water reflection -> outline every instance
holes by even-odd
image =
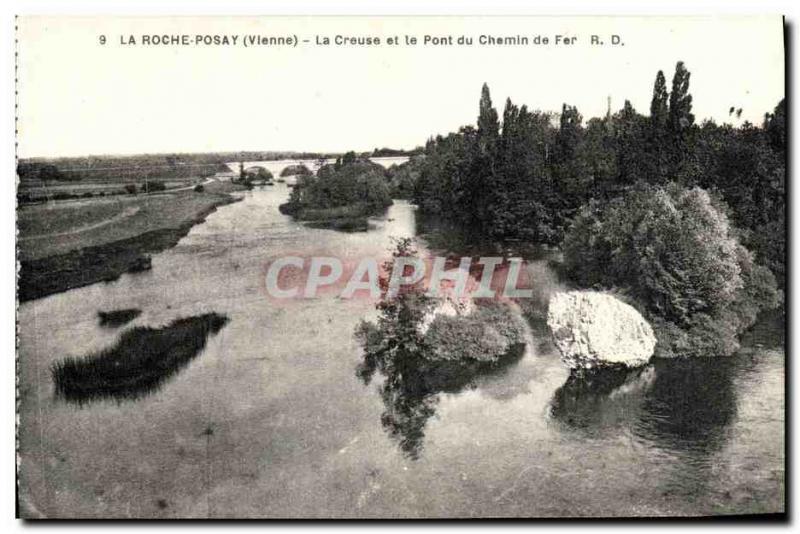
[[[417,364],[410,366],[383,368],[381,372],[384,379],[380,392],[385,409],[381,417],[381,424],[391,437],[397,441],[401,450],[411,459],[418,459],[423,449],[424,432],[427,421],[435,415],[440,393],[458,393],[477,386],[478,380],[507,371],[509,367],[518,362],[524,354],[526,347],[522,344],[518,344],[494,362],[428,362],[422,354],[416,355]],[[361,367],[359,374],[365,384],[369,384],[373,376],[365,367]],[[365,354],[365,359],[373,358],[375,354]]]
[[[645,396],[643,405],[642,416],[634,428],[636,434],[653,442],[661,448],[674,451],[688,450],[707,455],[720,449],[724,443],[727,429],[736,416],[737,402],[733,380],[739,359],[729,358],[688,359],[684,360],[655,360],[655,379],[652,386]]]
[[[421,284],[414,286],[403,286],[396,297],[382,299],[377,305],[380,314],[376,323],[362,322],[355,333],[364,350],[363,359],[357,370],[357,374],[367,386],[378,372],[383,378],[380,392],[385,409],[381,417],[381,424],[409,458],[417,459],[421,453],[427,422],[435,413],[440,393],[457,393],[476,386],[478,379],[502,372],[523,357],[526,346],[520,334],[506,321],[505,344],[499,343],[488,347],[505,347],[494,351],[483,345],[461,339],[458,328],[479,317],[508,319],[508,309],[492,308],[498,304],[484,303],[485,308],[477,307],[468,315],[457,316],[447,321],[451,329],[430,337],[436,330],[438,301],[426,295]],[[401,239],[393,257],[415,255],[411,239]],[[384,290],[391,275],[392,262],[386,262],[386,275],[381,278],[380,285]],[[489,324],[470,324],[468,328],[494,328]],[[495,328],[495,337],[502,336]]]
[[[564,428],[573,431],[578,431],[589,437],[597,437],[628,423],[639,415],[644,396],[655,380],[655,369],[651,366],[634,370],[620,369],[607,369],[578,372],[573,370],[565,383],[556,390],[550,406],[550,416]]]
[[[555,392],[548,412],[563,430],[582,433],[588,437],[596,437],[614,431],[626,430],[638,437],[668,452],[690,453],[696,460],[702,460],[724,445],[727,427],[735,420],[737,401],[733,382],[737,358],[709,358],[703,359],[669,360],[656,359],[649,366],[636,370],[615,369],[584,372],[572,372],[566,382]]]
[[[186,366],[205,347],[208,336],[215,334],[228,322],[227,317],[213,313],[178,319],[163,328],[135,327],[123,333],[115,346],[82,358],[67,358],[53,364],[52,373],[57,396],[69,401],[81,404],[89,401],[106,398],[121,400],[137,399],[158,389],[169,378]]]

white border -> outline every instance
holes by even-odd
[[[0,153],[5,177],[0,193],[0,307],[0,341],[4,350],[0,355],[0,375],[4,384],[0,412],[0,519],[4,532],[16,532],[34,528],[38,531],[64,528],[75,529],[110,528],[109,524],[68,523],[39,525],[28,524],[14,519],[15,470],[12,461],[14,453],[14,359],[15,337],[14,243],[15,222],[14,147],[14,14],[63,14],[214,15],[288,15],[292,14],[337,15],[675,15],[742,14],[784,14],[793,30],[793,42],[797,41],[800,30],[800,3],[796,0],[718,0],[699,2],[695,0],[674,0],[656,5],[640,0],[544,0],[534,3],[521,0],[450,0],[410,0],[378,3],[365,0],[302,0],[288,1],[148,0],[117,2],[94,0],[73,1],[57,0],[6,0],[0,4],[1,39],[0,62],[3,100],[2,113],[3,149]],[[646,525],[639,522],[623,524],[598,523],[591,525],[571,523],[560,524],[462,523],[405,524],[398,527],[423,533],[455,528],[487,532],[498,527],[535,529],[539,531],[572,531],[584,528],[641,528]],[[165,532],[170,527],[189,532],[199,527],[206,531],[224,531],[232,524],[155,524],[115,523],[113,527],[153,533]],[[240,528],[268,528],[272,531],[303,530],[320,527],[342,529],[378,527],[375,523],[334,523],[307,524],[239,523]],[[660,522],[659,527],[690,532],[706,528],[762,529],[765,525],[740,525],[730,521],[725,523],[682,525]],[[787,52],[792,64],[786,75],[790,83],[797,60],[796,46],[790,41],[791,48]],[[791,230],[792,248],[796,250],[799,220],[795,214]],[[797,429],[797,411],[793,403],[788,408],[791,415],[791,429]],[[790,112],[795,108],[797,86],[790,86]],[[791,471],[786,477],[793,497],[798,492]],[[793,362],[789,382],[796,385],[798,363]],[[789,331],[800,331],[800,322],[794,312]],[[791,154],[797,154],[798,138],[792,134]],[[792,288],[797,280],[797,264],[792,260]],[[791,206],[797,206],[797,184],[792,189]],[[796,460],[797,441],[792,439],[791,459]],[[796,498],[786,504],[794,512]],[[796,172],[786,178],[791,182]],[[798,397],[790,394],[789,401]],[[380,528],[398,528],[394,525]]]

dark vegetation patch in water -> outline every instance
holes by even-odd
[[[99,324],[104,327],[115,328],[125,325],[143,313],[141,309],[133,308],[125,309],[114,310],[106,312],[102,311],[98,311]]]
[[[184,367],[203,350],[209,336],[220,331],[228,321],[228,317],[215,313],[178,319],[161,328],[135,327],[123,333],[116,345],[82,358],[69,357],[54,364],[52,371],[56,395],[68,401],[80,403],[107,398],[119,400],[134,400],[155,391],[168,379]]]
[[[290,203],[280,204],[279,209],[281,213],[292,216],[296,220],[304,222],[306,226],[319,229],[329,229],[347,232],[363,232],[369,229],[368,217],[385,212],[385,208],[376,208],[370,205],[359,203],[343,206],[327,208],[303,208]]]

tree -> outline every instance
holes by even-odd
[[[776,151],[785,154],[786,144],[786,108],[785,99],[782,99],[772,113],[766,114],[764,127],[771,146]]]
[[[692,108],[692,97],[689,91],[690,73],[685,67],[683,62],[679,61],[676,65],[675,71],[672,82],[672,90],[669,96],[669,119],[668,123],[670,131],[675,135],[679,135],[694,124],[694,116],[691,112]]]
[[[565,103],[562,106],[562,111],[560,116],[558,133],[556,137],[556,158],[557,162],[562,163],[566,162],[574,158],[577,147],[581,140],[582,127],[581,126],[583,118],[575,106],[570,106]]]
[[[605,194],[612,194],[623,188],[628,187],[647,177],[648,173],[648,156],[646,152],[648,128],[648,118],[637,113],[630,102],[626,100],[622,109],[612,117],[614,150],[616,157],[616,167],[617,171],[616,182],[606,189]]]
[[[571,278],[583,286],[615,289],[632,298],[655,325],[662,355],[712,355],[716,351],[726,354],[736,348],[731,339],[751,325],[759,309],[777,306],[778,300],[775,279],[766,269],[755,264],[751,254],[739,243],[736,232],[722,209],[717,207],[709,194],[700,188],[685,189],[674,183],[666,187],[644,188],[608,204],[591,203],[582,210],[567,235],[564,247],[566,268]]]
[[[478,132],[482,148],[485,149],[487,145],[493,143],[499,135],[499,129],[500,129],[497,112],[493,107],[488,85],[485,82],[482,87],[479,105],[479,113],[477,122]]]
[[[590,193],[592,178],[586,159],[577,157],[584,141],[584,131],[582,127],[582,116],[576,107],[563,104],[559,124],[559,128],[556,134],[553,164],[555,195],[559,200],[560,217],[570,218],[577,207],[581,205]]]
[[[652,126],[656,129],[662,130],[666,128],[669,114],[669,95],[667,91],[665,78],[663,73],[660,69],[656,75],[650,109],[650,117]]]

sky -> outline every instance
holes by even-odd
[[[476,121],[481,86],[486,81],[500,113],[507,97],[534,110],[559,111],[563,102],[576,106],[585,118],[605,115],[609,96],[614,111],[628,98],[639,112],[647,113],[657,70],[664,70],[669,86],[676,61],[683,60],[690,73],[695,117],[737,123],[746,120],[759,124],[784,95],[783,27],[781,17],[631,17],[609,18],[587,17],[269,17],[150,17],[25,17],[18,19],[17,46],[18,158],[83,155],[258,150],[343,152],[349,150],[364,151],[379,147],[414,148],[430,137]],[[142,35],[186,35],[193,44],[196,35],[238,36],[237,45],[143,46]],[[479,46],[480,35],[548,37],[549,45]],[[317,36],[333,39],[336,35],[381,37],[382,46],[316,46]],[[278,36],[297,35],[298,46],[241,46],[247,35]],[[424,35],[474,38],[473,46],[424,45]],[[556,35],[578,38],[574,45],[554,44]],[[727,114],[731,106],[744,110],[739,121]],[[418,37],[418,45],[404,45],[405,35]],[[611,34],[619,35],[623,44],[611,45]],[[596,35],[605,45],[590,45],[591,35]],[[388,45],[386,39],[397,36],[402,44]],[[133,35],[138,45],[123,44]]]

